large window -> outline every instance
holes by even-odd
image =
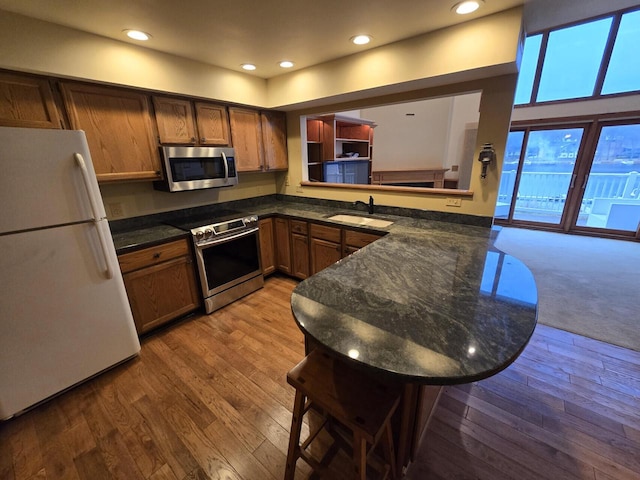
[[[623,12],[580,24],[539,33],[526,38],[524,51],[515,99],[516,105],[529,105],[547,102],[589,98],[622,93],[638,93],[640,89],[640,63],[636,59],[640,50],[640,10]]]

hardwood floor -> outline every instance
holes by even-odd
[[[278,276],[267,279],[265,288],[213,314],[189,318],[144,339],[140,357],[102,375],[21,416],[0,425],[0,480],[37,479],[280,479],[283,475],[294,394],[286,379],[286,372],[304,356],[303,339],[291,316],[289,298],[296,281]],[[623,480],[640,478],[640,352],[634,352],[540,325],[520,358],[504,372],[481,382],[446,388],[415,461],[408,470],[407,479],[558,479]],[[331,479],[346,479],[346,456],[340,455],[333,466]],[[300,461],[297,478],[304,478],[309,472]]]

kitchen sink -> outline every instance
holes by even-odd
[[[376,227],[382,228],[387,227],[393,224],[395,222],[375,218],[352,215],[344,214],[337,214],[327,218],[330,220],[348,223],[361,226]]]

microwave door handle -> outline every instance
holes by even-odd
[[[229,175],[229,171],[227,158],[225,153],[223,152],[221,152],[221,154],[223,161],[225,172],[225,181],[228,181]]]

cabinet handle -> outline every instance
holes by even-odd
[[[159,259],[161,255],[161,253],[157,252],[153,254],[153,258],[155,259]]]
[[[200,139],[201,143],[205,143],[206,141],[206,137],[203,137]]]
[[[191,143],[196,143],[196,139],[195,137],[191,137]]]

